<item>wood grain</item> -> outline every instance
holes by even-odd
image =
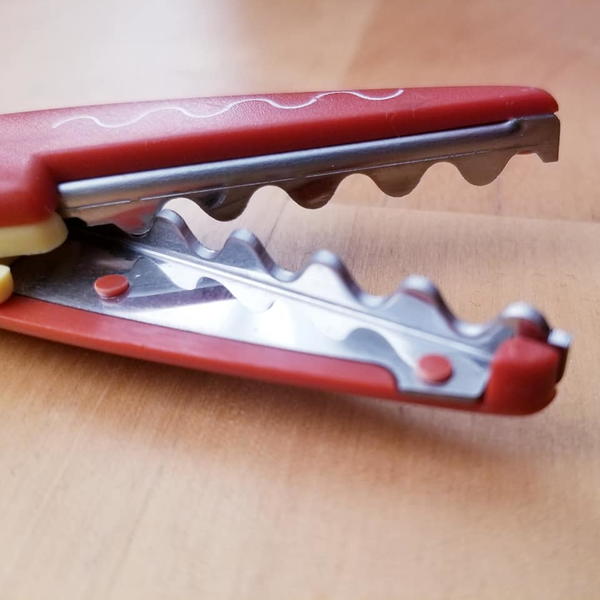
[[[219,227],[201,218],[195,225],[207,242],[217,245],[234,226],[254,228],[280,263],[295,269],[316,249],[324,246],[342,255],[361,284],[375,293],[389,293],[409,272],[425,273],[437,282],[462,318],[489,319],[511,300],[525,299],[541,307],[553,323],[575,334],[574,351],[557,401],[543,413],[525,419],[484,417],[301,390],[134,361],[0,332],[0,359],[4,376],[0,398],[0,599],[341,598],[495,598],[596,599],[600,594],[598,563],[600,543],[600,344],[600,214],[597,200],[600,127],[595,110],[600,100],[599,4],[592,2],[507,2],[310,1],[299,3],[252,0],[87,2],[24,0],[0,4],[0,50],[4,58],[0,112],[64,105],[253,91],[463,83],[526,83],[549,88],[559,99],[564,132],[561,162],[548,166],[529,156],[514,160],[494,185],[470,188],[448,164],[435,167],[411,196],[402,200],[386,198],[362,177],[348,179],[332,204],[317,212],[301,210],[273,188],[260,191],[242,218]]]

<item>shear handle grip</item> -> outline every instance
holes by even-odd
[[[89,312],[19,296],[14,296],[0,309],[0,326],[6,329],[91,349],[180,366],[282,383],[374,397],[479,412],[512,415],[530,414],[542,409],[553,400],[561,362],[559,351],[545,342],[523,337],[509,338],[498,348],[492,361],[488,386],[481,400],[471,403],[443,401],[399,392],[390,371],[377,365],[294,352],[171,329]]]
[[[503,121],[511,118],[556,112],[557,104],[548,93],[535,88],[486,86],[478,87],[416,88],[259,95],[189,99],[70,108],[4,115],[0,115],[0,228],[39,222],[56,210],[58,202],[57,186],[60,182],[159,168],[386,138]]]

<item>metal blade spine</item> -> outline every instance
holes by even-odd
[[[159,214],[153,229],[159,227],[162,222],[175,229],[194,254],[158,248],[149,241],[139,240],[117,236],[111,240],[153,260],[178,263],[197,270],[226,287],[239,301],[239,295],[227,287],[227,281],[265,291],[274,297],[286,299],[353,319],[358,323],[357,328],[371,328],[374,332],[388,330],[393,335],[408,335],[436,343],[450,344],[460,351],[482,360],[489,360],[493,352],[474,345],[477,341],[493,335],[496,330],[506,329],[505,316],[510,314],[512,305],[491,321],[477,325],[460,321],[449,308],[437,287],[426,278],[412,276],[394,293],[388,296],[373,296],[360,288],[339,258],[325,251],[317,252],[298,272],[290,272],[275,263],[255,235],[245,231],[233,231],[220,250],[210,250],[199,241],[179,214],[169,209],[163,209]],[[374,310],[393,304],[407,295],[417,295],[441,317],[449,332],[455,333],[455,338],[405,324],[393,319],[392,315],[378,314]],[[335,300],[317,295],[306,289],[302,289],[303,278],[314,266],[323,266],[336,285],[342,289],[353,304],[348,304],[343,298]],[[266,279],[255,276],[245,268],[220,262],[220,256],[234,242],[242,243],[245,251],[251,253],[254,261],[258,262]],[[541,315],[529,307],[534,321],[538,316],[543,330],[547,326]],[[103,235],[86,229],[83,235],[104,239]],[[289,284],[297,284],[299,289],[292,289]],[[411,290],[411,282],[415,283],[417,289]],[[466,329],[475,330],[470,334],[465,334]]]
[[[514,154],[525,151],[537,153],[545,161],[557,160],[559,121],[554,115],[540,115],[489,125],[374,141],[175,167],[63,183],[59,185],[63,216],[80,218],[90,225],[113,223],[132,234],[148,231],[155,214],[168,199],[181,196],[189,198],[217,220],[230,220],[240,215],[256,190],[267,185],[274,185],[281,188],[303,207],[318,208],[330,200],[341,181],[349,174],[361,173],[370,177],[382,191],[393,196],[404,196],[415,187],[428,168],[438,162],[451,162],[470,183],[482,185],[494,180]],[[127,214],[135,208],[138,221],[134,226]]]

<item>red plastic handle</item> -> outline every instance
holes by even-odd
[[[477,87],[417,88],[282,94],[176,100],[83,107],[4,115],[0,115],[0,227],[36,222],[47,218],[57,205],[57,184],[64,181],[194,163],[391,137],[496,122],[527,115],[553,113],[558,108],[554,99],[546,92],[533,87]]]
[[[473,403],[438,401],[399,392],[393,377],[385,368],[376,365],[282,350],[130,321],[80,310],[19,296],[14,296],[0,308],[0,328],[101,351],[185,367],[347,393],[488,413],[522,415],[539,411],[550,403],[554,397],[560,358],[558,350],[542,342],[522,337],[509,339],[500,346],[492,360],[490,380],[483,398]]]

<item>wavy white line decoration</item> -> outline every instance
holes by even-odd
[[[155,113],[166,111],[176,111],[191,119],[206,119],[219,116],[239,105],[254,102],[265,103],[275,108],[283,110],[294,110],[306,108],[316,103],[324,97],[335,95],[350,95],[364,100],[376,102],[390,100],[398,97],[404,93],[404,89],[399,89],[389,95],[383,96],[372,96],[356,91],[331,91],[317,94],[304,103],[293,105],[283,105],[272,99],[263,97],[246,98],[235,101],[212,113],[200,114],[191,112],[184,108],[177,106],[168,106],[151,109],[128,121],[117,123],[107,123],[92,115],[80,115],[67,118],[52,125],[53,129],[75,121],[91,121],[100,127],[109,129],[125,127],[135,124]]]

